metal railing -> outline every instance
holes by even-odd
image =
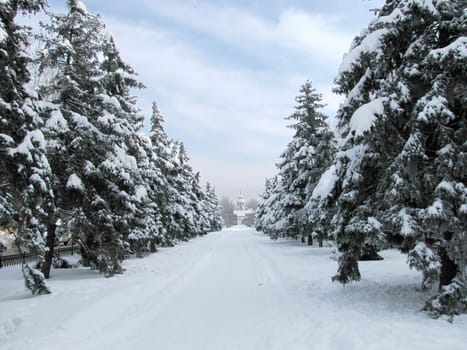
[[[31,262],[37,259],[38,253],[33,253],[22,252],[20,253],[5,255],[0,255],[0,268],[16,265],[22,264],[27,262]],[[79,253],[79,245],[73,245],[69,246],[58,246],[54,248],[54,255],[59,257],[63,255],[74,255],[74,253]]]

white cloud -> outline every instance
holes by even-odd
[[[166,120],[169,136],[185,141],[194,168],[201,171],[202,177],[216,185],[220,193],[232,195],[242,187],[246,194],[257,195],[264,184],[264,179],[275,173],[274,163],[291,137],[292,131],[285,126],[290,123],[283,118],[293,113],[294,98],[303,82],[309,77],[327,102],[326,112],[334,113],[341,99],[331,93],[332,81],[343,54],[349,46],[351,37],[338,27],[338,19],[287,7],[275,18],[266,18],[245,8],[202,2],[137,0],[130,3],[116,0],[112,4],[121,12],[101,13],[108,30],[112,32],[125,60],[134,66],[148,89],[139,94],[143,110],[148,114],[152,100],[156,100]],[[87,1],[88,8],[92,10],[91,1]],[[128,14],[121,11],[128,8]]]
[[[323,15],[306,13],[304,10],[288,9],[282,13],[280,19],[276,32],[276,36],[283,39],[283,43],[297,50],[304,51],[310,55],[316,57],[321,61],[325,59],[333,61],[339,61],[345,51],[349,46],[352,36],[337,29],[335,25],[336,20]]]
[[[231,138],[242,138],[242,133],[252,132],[273,137],[286,137],[290,134],[284,128],[286,122],[282,119],[289,114],[294,103],[293,96],[298,88],[295,82],[286,77],[269,73],[232,69],[216,65],[212,58],[194,48],[190,44],[179,40],[175,34],[156,28],[141,27],[110,20],[107,25],[113,32],[125,58],[135,66],[144,82],[154,94],[159,103],[163,114],[167,115],[167,123],[175,122],[180,129],[198,131],[216,132]]]
[[[142,1],[147,9],[157,16],[168,19],[188,28],[205,34],[230,46],[234,46],[254,55],[262,57],[273,54],[281,56],[284,50],[291,51],[296,55],[301,55],[302,59],[328,65],[332,63],[339,64],[343,54],[348,48],[353,36],[339,27],[339,17],[320,13],[310,13],[300,9],[292,8],[285,8],[275,20],[265,18],[250,12],[247,8],[228,6],[207,2],[200,3],[196,6],[190,6],[184,1],[172,1],[163,5],[150,0]]]

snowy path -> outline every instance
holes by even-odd
[[[14,269],[0,269],[0,350],[50,349],[149,349],[180,350],[217,349],[291,349],[463,349],[467,339],[467,316],[458,317],[452,325],[443,320],[432,320],[419,311],[427,295],[414,291],[420,280],[417,274],[407,269],[404,256],[392,251],[385,252],[385,261],[361,264],[365,279],[361,283],[344,288],[329,281],[337,264],[329,258],[329,248],[310,248],[291,241],[272,242],[266,236],[247,229],[236,229],[216,233],[167,249],[144,259],[136,259],[125,262],[126,274],[106,280],[94,272],[83,269],[55,272],[51,281],[52,295],[31,298],[24,292],[18,271]]]

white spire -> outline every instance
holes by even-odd
[[[239,210],[245,210],[246,208],[246,203],[244,198],[242,194],[242,192],[240,189],[240,193],[237,202],[236,209]]]

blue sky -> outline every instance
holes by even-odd
[[[301,84],[310,79],[328,106],[323,110],[332,118],[342,98],[331,93],[333,82],[343,55],[349,48],[352,38],[368,25],[374,14],[368,10],[382,5],[383,0],[337,0],[333,1],[299,0],[256,0],[250,1],[200,0],[83,0],[89,12],[101,15],[108,31],[113,34],[123,58],[135,68],[147,89],[137,92],[141,109],[149,117],[152,100],[156,101],[164,118],[169,136],[185,143],[194,169],[201,172],[202,178],[216,186],[219,196],[228,195],[235,199],[240,189],[248,199],[261,193],[265,178],[275,174],[275,164],[292,135],[285,118],[293,112],[294,101]],[[49,11],[63,12],[65,1],[51,0]]]

